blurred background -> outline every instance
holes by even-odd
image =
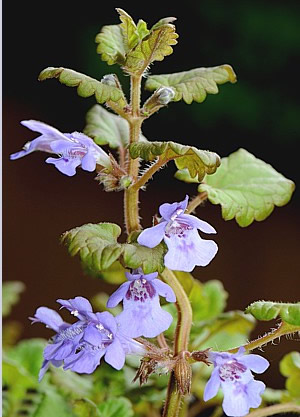
[[[71,259],[59,241],[60,235],[65,231],[88,222],[110,221],[123,225],[122,193],[105,194],[92,175],[79,169],[77,176],[69,178],[59,173],[54,167],[43,162],[48,155],[36,153],[14,162],[9,162],[9,154],[20,150],[25,142],[34,138],[35,134],[19,124],[21,120],[34,118],[54,126],[63,132],[82,131],[85,125],[85,114],[95,102],[93,98],[84,99],[77,96],[76,89],[68,88],[53,80],[37,82],[38,73],[47,66],[70,68],[99,79],[105,74],[115,72],[128,93],[129,78],[122,76],[117,66],[108,67],[96,53],[95,37],[103,25],[120,23],[114,7],[123,7],[136,21],[142,17],[150,26],[163,17],[175,15],[179,38],[173,54],[150,68],[150,74],[179,72],[202,66],[207,67],[228,63],[232,65],[238,76],[238,83],[221,85],[219,95],[210,96],[201,104],[172,103],[144,123],[143,133],[150,140],[171,140],[214,151],[223,157],[242,147],[272,165],[276,170],[297,183],[299,179],[299,164],[300,108],[298,93],[300,29],[299,25],[300,3],[295,1],[226,0],[197,1],[145,3],[121,0],[105,2],[86,0],[80,5],[65,0],[50,4],[32,0],[28,2],[4,2],[3,7],[3,179],[3,231],[4,235],[3,280],[22,280],[27,287],[11,316],[23,325],[21,337],[49,337],[49,332],[39,326],[30,326],[28,319],[41,304],[57,309],[56,299],[81,295],[88,298],[103,290],[110,292],[115,288],[83,274],[78,258]],[[195,269],[195,275],[203,282],[219,278],[229,293],[227,309],[243,309],[250,303],[260,299],[289,302],[299,301],[299,191],[296,187],[292,201],[284,208],[276,208],[267,220],[242,229],[233,221],[223,222],[220,207],[208,203],[197,211],[198,216],[214,225],[218,232],[215,238],[220,252],[208,267]],[[147,194],[141,192],[141,213],[144,228],[150,225],[152,216],[162,202],[181,201],[187,192],[190,196],[196,195],[196,186],[182,183],[174,179],[175,165],[169,164],[168,168],[158,173],[147,189]],[[284,381],[278,371],[277,362],[287,352],[299,349],[296,341],[282,339],[279,346],[267,346],[263,351],[274,364],[263,377],[273,388],[281,388]],[[256,336],[277,323],[268,323],[258,325],[252,336]],[[149,92],[143,92],[143,100],[149,96]]]

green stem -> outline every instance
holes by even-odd
[[[300,331],[300,326],[294,326],[289,324],[285,322],[281,322],[278,328],[270,332],[259,338],[244,345],[243,346],[246,350],[247,351],[251,351],[264,345],[282,336],[295,333]],[[238,351],[238,347],[233,349],[229,350],[230,353],[234,353]]]
[[[208,196],[207,192],[204,192],[200,193],[195,197],[191,201],[188,206],[186,212],[186,214],[191,213],[201,204],[206,200]]]
[[[297,413],[297,415],[300,415],[300,405],[297,405],[293,403],[287,403],[283,404],[278,404],[262,408],[249,413],[246,417],[266,417],[274,415],[281,413]]]
[[[173,272],[166,268],[161,275],[164,281],[171,286],[176,296],[176,304],[178,312],[178,318],[174,343],[174,356],[177,356],[180,352],[188,350],[189,337],[192,324],[192,311],[190,302],[186,293]],[[163,413],[163,417],[178,417],[184,397],[177,388],[175,376],[173,371],[170,376],[166,400]]]
[[[138,190],[146,184],[152,177],[165,163],[166,162],[159,158],[156,162],[149,167],[144,173],[129,189]]]
[[[143,119],[140,115],[140,106],[141,84],[141,76],[131,76],[131,114],[128,118],[130,133],[130,143],[138,142],[140,137]],[[141,228],[139,220],[139,190],[128,188],[124,193],[124,213],[126,229],[128,234]],[[134,182],[137,179],[139,171],[139,159],[132,160],[128,154],[129,161],[128,162],[128,175],[132,177]]]

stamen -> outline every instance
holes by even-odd
[[[104,326],[100,323],[98,324],[96,324],[96,328],[100,331],[104,329]]]
[[[73,315],[76,317],[78,316],[78,310],[72,310],[71,313]]]

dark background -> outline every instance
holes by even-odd
[[[119,24],[115,7],[122,7],[137,21],[140,17],[151,25],[162,17],[175,16],[179,38],[173,54],[160,63],[151,66],[151,74],[178,72],[198,67],[231,64],[237,73],[239,83],[220,86],[220,94],[208,97],[203,104],[173,103],[144,123],[143,133],[150,140],[172,140],[215,151],[224,157],[242,146],[297,183],[299,176],[298,138],[300,133],[298,88],[300,31],[299,25],[300,5],[298,1],[198,1],[143,3],[87,0],[79,3],[69,1],[53,2],[3,2],[3,40],[3,178],[3,231],[4,235],[3,280],[22,280],[26,285],[26,290],[11,317],[23,323],[23,337],[50,336],[47,331],[37,326],[30,326],[27,318],[42,304],[57,309],[56,298],[72,298],[79,294],[88,298],[102,290],[113,291],[100,281],[84,276],[77,259],[70,258],[65,248],[58,243],[62,232],[88,222],[110,221],[123,225],[122,193],[105,194],[92,175],[79,169],[75,177],[69,178],[59,173],[53,166],[44,164],[47,155],[37,153],[15,162],[9,162],[9,154],[20,150],[25,142],[34,138],[35,134],[19,124],[21,120],[34,118],[54,126],[63,132],[81,131],[85,124],[85,114],[95,101],[78,97],[75,89],[65,87],[55,80],[38,83],[38,73],[47,66],[70,68],[99,79],[106,73],[121,73],[116,66],[108,67],[96,53],[95,37],[104,24]],[[297,188],[291,202],[283,208],[276,208],[267,220],[242,229],[233,221],[223,222],[219,207],[208,203],[197,211],[198,216],[214,225],[218,232],[215,238],[219,246],[219,253],[207,268],[196,268],[195,274],[200,280],[219,279],[230,294],[227,309],[243,309],[251,302],[261,299],[290,302],[299,301],[299,193]],[[174,179],[175,165],[169,164],[168,168],[158,174],[141,196],[141,214],[144,227],[151,225],[151,217],[162,202],[181,201],[186,193],[196,195],[196,186],[184,184]],[[285,352],[299,349],[296,342],[282,339],[279,346],[267,346],[264,352],[274,365],[262,378],[274,388],[282,387],[283,379],[279,374],[277,364]],[[259,324],[252,336],[256,336],[276,323]],[[129,77],[120,76],[124,89],[128,92]],[[144,91],[143,100],[150,95]]]

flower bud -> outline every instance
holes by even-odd
[[[202,351],[195,351],[191,353],[191,358],[198,362],[202,362],[206,364],[206,365],[210,365],[211,363],[209,359],[209,355],[208,355],[210,348],[209,348]]]
[[[117,76],[114,74],[108,74],[104,75],[101,81],[104,84],[112,87],[119,88],[120,88],[120,85]]]
[[[158,103],[162,105],[166,105],[175,97],[175,93],[173,88],[167,87],[161,87],[156,91]]]

